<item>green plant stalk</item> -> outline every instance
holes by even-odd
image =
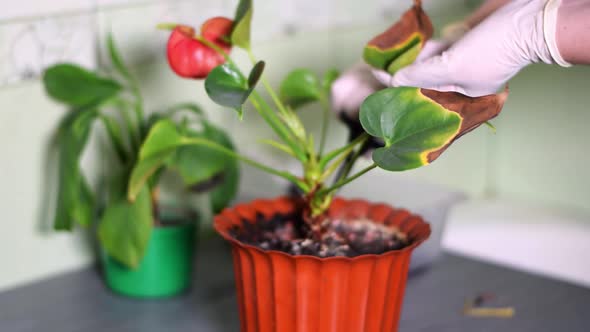
[[[120,108],[119,110],[127,126],[128,136],[129,134],[129,140],[131,148],[132,151],[136,151],[139,147],[141,142],[140,141],[140,136],[139,131],[136,126],[134,126],[133,120],[131,115],[129,114],[128,109],[124,108]]]
[[[143,100],[140,91],[138,82],[135,78],[129,71],[125,65],[123,60],[120,56],[118,51],[115,45],[114,40],[112,33],[109,33],[107,41],[108,50],[116,71],[126,80],[132,94],[135,98],[135,104],[133,108],[137,118],[139,136],[143,137],[143,132],[144,128],[140,125],[143,123],[144,116],[143,105]]]
[[[319,166],[323,171],[330,162],[341,154],[353,149],[357,145],[360,143],[364,143],[368,139],[369,135],[365,133],[360,135],[351,142],[347,144],[347,145],[329,152],[324,156],[323,156],[319,162]]]
[[[233,65],[237,68],[239,68],[231,58],[227,52],[226,52],[221,48],[212,42],[209,41],[200,36],[194,36],[195,40],[196,39],[208,47],[213,49],[214,50],[219,54],[223,56],[225,60]]]
[[[275,141],[271,139],[263,139],[259,141],[259,142],[270,146],[291,156],[292,157],[297,159],[297,157],[289,147],[281,143]]]
[[[201,145],[218,151],[227,154],[227,155],[240,160],[261,170],[269,173],[283,178],[295,184],[302,190],[307,192],[309,189],[305,183],[294,175],[290,173],[284,171],[280,171],[268,166],[262,164],[249,158],[239,154],[223,146],[209,140],[200,138],[183,138],[183,144],[190,145]]]
[[[287,111],[285,106],[277,95],[276,93],[265,77],[262,73],[261,80],[261,81],[264,87],[271,97],[273,101],[279,110],[281,114],[287,114]],[[256,58],[250,48],[249,50],[248,48],[247,53],[253,65],[255,65],[257,62]]]
[[[361,145],[355,152],[353,155],[349,155],[349,157],[346,161],[343,168],[341,173],[337,175],[337,176],[334,181],[334,183],[336,183],[342,179],[347,177],[350,173],[356,162],[360,156],[360,153],[363,149],[366,142],[366,138]]]
[[[322,180],[324,180],[328,178],[331,174],[335,172],[338,168],[347,158],[353,151],[354,146],[342,154],[326,169],[324,171],[322,174]]]
[[[141,126],[141,122],[138,123],[132,119],[132,117],[129,113],[129,109],[134,107],[133,103],[120,97],[116,97],[105,104],[111,104],[117,108],[124,120],[126,124],[128,133],[129,133],[130,137],[129,139],[132,151],[135,151],[140,145],[140,141],[141,139],[138,127]]]
[[[123,164],[127,161],[128,157],[126,149],[122,141],[120,136],[118,136],[109,122],[107,116],[99,113],[99,118],[102,122],[106,129],[111,142],[114,149],[120,162]]]
[[[292,138],[292,134],[277,115],[257,92],[253,91],[249,98],[249,100],[260,115],[283,141],[286,144],[291,148],[293,152],[301,162],[307,161],[308,157]]]
[[[133,91],[133,93],[136,99],[134,110],[136,115],[137,123],[139,124],[143,123],[144,116],[143,105],[143,101],[141,96],[138,91]],[[138,131],[143,138],[144,133],[145,135],[143,126],[139,125]]]
[[[336,150],[330,158],[318,160],[318,156],[322,155],[324,150],[329,126],[328,122],[330,109],[325,96],[321,99],[323,110],[323,119],[321,137],[318,155],[313,146],[303,151],[294,139],[292,129],[285,127],[284,123],[258,93],[254,91],[248,99],[262,117],[288,146],[302,163],[305,171],[304,181],[288,173],[278,171],[241,156],[235,157],[272,174],[280,176],[294,183],[307,195],[311,202],[312,216],[316,217],[324,212],[331,201],[333,191],[361,176],[377,166],[373,165],[349,178],[338,183],[331,188],[314,191],[321,187],[325,178],[323,172],[327,164],[341,153],[345,153],[328,169],[328,175],[332,173],[354,149],[356,145],[366,140],[367,136],[363,135],[342,150]],[[261,82],[279,110],[279,113],[287,115],[287,110],[263,75]],[[226,53],[216,45],[203,39],[198,38],[205,44],[224,56],[229,63],[238,68]],[[249,48],[247,52],[252,63],[256,64],[256,59]]]
[[[330,107],[327,100],[326,96],[322,96],[320,99],[320,102],[322,106],[323,112],[322,124],[321,131],[320,143],[319,148],[319,156],[322,156],[323,154],[326,142],[327,134],[329,126],[329,121]]]
[[[293,151],[298,157],[302,161],[306,159],[306,156],[302,152],[297,145],[291,138],[291,134],[287,132],[287,128],[285,127],[280,119],[272,109],[256,91],[253,91],[249,98],[248,98],[254,107],[261,116],[271,127],[275,132]],[[213,43],[199,36],[195,36],[198,40],[207,46],[213,49],[225,58],[225,60],[239,70],[237,65],[225,51]],[[241,74],[245,76],[242,72]]]
[[[197,107],[196,108],[194,104],[188,103],[181,103],[183,104],[178,104],[171,107],[166,110],[165,113],[167,113],[171,116],[173,116],[180,112],[184,112],[185,111],[195,115],[200,119],[206,119],[206,117],[204,113]]]
[[[321,191],[317,194],[320,195],[325,195],[330,194],[336,190],[349,183],[353,181],[370,171],[376,168],[377,166],[374,162],[373,164],[367,167],[350,177],[340,181],[331,187],[320,190]]]

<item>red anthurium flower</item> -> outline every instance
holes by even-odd
[[[169,64],[175,73],[182,77],[189,78],[201,79],[206,77],[212,69],[225,62],[224,57],[214,50],[204,44],[195,37],[195,31],[192,27],[184,25],[178,25],[174,29],[168,41],[167,48],[167,55]],[[228,41],[233,27],[233,21],[227,18],[221,17],[216,17],[206,21],[201,28],[201,34],[202,38],[213,43],[222,49],[228,54],[231,49],[231,45]]]

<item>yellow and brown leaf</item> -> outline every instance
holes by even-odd
[[[431,21],[428,16],[423,10],[421,6],[421,1],[415,1],[414,6],[404,13],[401,18],[397,22],[384,32],[372,39],[365,47],[363,56],[365,61],[370,65],[375,68],[388,71],[392,74],[397,70],[413,62],[426,41],[432,37],[433,33],[433,27]]]

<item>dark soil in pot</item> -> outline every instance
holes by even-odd
[[[311,240],[307,235],[310,231],[300,215],[293,214],[291,215],[276,215],[269,219],[259,214],[255,223],[244,223],[244,227],[232,229],[230,234],[240,242],[258,247],[265,250],[277,250],[293,255],[308,255],[320,257],[332,257],[336,256],[351,257],[368,254],[380,254],[393,250],[401,249],[409,245],[407,237],[397,227],[376,223],[366,218],[359,218],[347,220],[342,218],[326,219],[323,224],[324,230],[320,241]]]

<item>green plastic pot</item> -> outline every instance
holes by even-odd
[[[189,288],[192,277],[196,232],[196,227],[193,222],[180,225],[155,227],[152,232],[146,253],[138,268],[131,269],[121,264],[103,251],[102,257],[104,277],[107,285],[115,292],[122,295],[139,298],[157,298],[173,296],[183,292]]]

